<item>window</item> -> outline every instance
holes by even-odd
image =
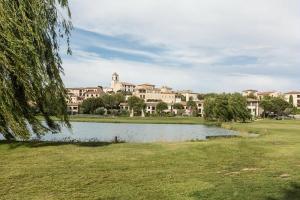
[[[297,98],[300,98],[300,95],[297,95]]]

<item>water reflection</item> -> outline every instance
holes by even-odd
[[[150,142],[171,142],[178,141],[197,140],[201,140],[206,139],[206,136],[220,136],[235,135],[236,133],[232,131],[216,127],[210,127],[203,125],[190,125],[162,124],[126,124],[104,123],[96,123],[76,122],[72,122],[72,133],[68,128],[63,128],[61,133],[57,134],[48,134],[39,138],[43,141],[79,141],[83,142],[88,141],[97,141],[110,142],[115,140],[115,137],[122,141],[129,142],[139,142],[143,143]]]

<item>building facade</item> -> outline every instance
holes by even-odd
[[[172,91],[172,88],[171,88],[164,86],[161,88],[155,88],[155,85],[149,84],[140,84],[142,85],[137,85],[133,93],[133,95],[138,97],[142,99],[144,99],[145,102],[159,102],[161,101],[167,103],[175,103],[176,101],[177,96],[175,92]]]
[[[258,99],[261,100],[266,97],[278,97],[282,95],[282,93],[277,91],[269,91],[265,92],[258,92],[257,95]]]
[[[257,90],[250,89],[242,91],[242,96],[247,97],[257,97],[258,95],[258,91]]]
[[[68,93],[68,97],[66,101],[67,101],[68,111],[71,114],[78,114],[79,112],[79,108],[83,100],[90,98],[95,98],[99,97],[104,94],[102,87],[98,86],[99,87],[94,87],[76,88],[67,88]]]
[[[291,103],[296,107],[299,109],[300,109],[300,91],[290,91],[292,92],[288,92],[284,94],[284,96],[285,100]],[[291,101],[293,102],[290,102]]]
[[[251,98],[247,98],[247,108],[251,114],[253,118],[254,117],[257,117],[261,115],[262,114],[262,110],[259,105],[260,100]]]
[[[131,83],[121,82],[119,78],[119,75],[115,72],[114,74],[113,72],[111,83],[111,88],[113,92],[117,92],[121,91],[123,92],[130,93],[134,92],[135,86],[135,85]]]

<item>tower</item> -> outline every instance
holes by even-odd
[[[112,75],[111,88],[114,89],[116,85],[119,81],[119,76],[115,71]]]

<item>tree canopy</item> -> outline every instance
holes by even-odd
[[[204,115],[205,119],[211,120],[226,121],[233,121],[231,120],[245,122],[246,120],[251,119],[251,115],[247,108],[247,103],[246,98],[241,95],[241,94],[236,93],[234,94],[221,94],[209,96],[206,97],[204,103]]]
[[[7,139],[13,139],[17,137],[27,140],[30,136],[30,127],[35,134],[40,135],[47,131],[57,132],[61,127],[50,118],[50,114],[54,115],[67,125],[69,126],[66,101],[67,96],[61,76],[63,72],[62,63],[59,52],[62,41],[66,41],[68,49],[66,52],[71,53],[69,46],[70,31],[72,27],[70,20],[70,13],[67,0],[52,0],[48,1],[42,0],[1,0],[0,3],[0,105],[0,133]],[[36,110],[45,118],[45,124],[38,120],[36,116]]]
[[[197,96],[198,100],[204,100],[205,96],[204,94],[198,94]]]
[[[167,103],[163,102],[159,102],[156,106],[156,110],[158,114],[162,114],[163,111],[168,109],[168,107]]]
[[[290,103],[286,101],[281,97],[264,97],[260,103],[260,106],[263,108],[265,117],[274,115],[279,116],[286,115],[286,114],[291,112],[295,109],[292,103]]]
[[[195,101],[191,100],[190,99],[187,103],[187,107],[190,109],[195,110],[197,109],[197,105]]]
[[[85,99],[82,103],[80,107],[80,112],[84,114],[94,114],[96,110],[97,109],[103,107],[104,107],[104,105],[103,101],[101,97],[97,97],[99,98],[91,98]]]
[[[184,109],[184,106],[180,103],[176,103],[173,105],[173,109],[176,109],[181,110],[179,109]]]
[[[147,104],[145,104],[143,99],[140,98],[135,96],[130,96],[132,97],[129,97],[127,101],[130,109],[133,109],[135,111],[140,111],[145,108],[145,105]]]

